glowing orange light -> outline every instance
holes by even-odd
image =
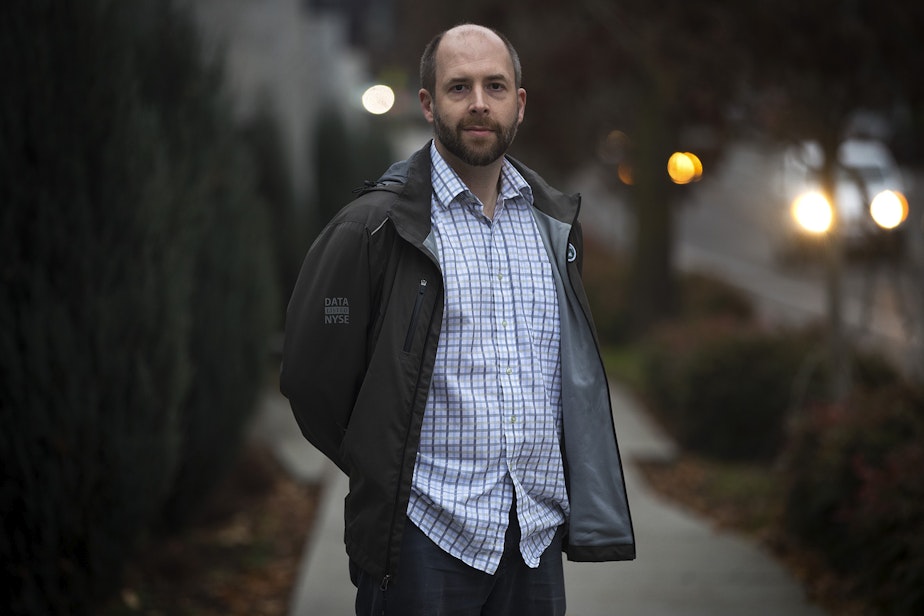
[[[696,165],[692,157],[686,153],[678,152],[674,152],[669,159],[667,166],[668,173],[673,182],[677,184],[687,184],[693,181],[697,177],[696,170]]]
[[[632,166],[626,163],[620,163],[617,168],[617,174],[620,181],[625,184],[630,186],[634,184],[634,174]]]
[[[601,142],[598,149],[598,156],[605,162],[609,164],[618,164],[624,160],[631,143],[627,134],[619,130],[611,130]]]
[[[693,181],[698,181],[701,179],[703,172],[703,166],[701,161],[698,156],[690,152],[683,153],[690,159],[694,166],[695,175],[694,176]]]

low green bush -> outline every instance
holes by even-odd
[[[754,318],[755,310],[752,300],[744,292],[713,276],[697,272],[687,272],[680,277],[681,309],[681,318],[687,320],[723,318],[736,321],[747,322]]]
[[[844,406],[818,405],[798,420],[784,460],[787,491],[784,519],[785,528],[802,542],[820,551],[834,569],[852,578],[856,590],[887,614],[919,614],[924,612],[924,473],[924,395],[920,389],[895,384],[872,390],[857,389]]]
[[[798,337],[777,332],[769,332],[728,320],[706,320],[662,327],[647,344],[643,359],[645,394],[681,446],[691,451],[725,460],[770,460],[779,452],[785,435],[785,426],[793,398],[793,386],[806,353],[805,345]]]
[[[771,330],[737,317],[686,320],[661,326],[642,345],[641,371],[644,394],[681,445],[692,451],[726,460],[770,461],[781,451],[790,417],[800,409],[826,399],[829,394],[829,369],[825,361],[826,341],[823,330],[814,327]],[[886,359],[875,353],[854,351],[851,355],[851,374],[853,386],[865,390],[874,390],[901,382],[900,374]]]

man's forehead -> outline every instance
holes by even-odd
[[[503,43],[497,33],[486,27],[473,24],[463,24],[450,29],[444,34],[444,40],[450,40],[454,38],[481,37],[494,40]]]
[[[441,79],[452,79],[473,73],[505,76],[512,79],[513,75],[512,60],[505,44],[495,33],[485,28],[474,26],[462,26],[446,32],[437,51],[437,65]]]

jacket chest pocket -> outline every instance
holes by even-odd
[[[421,278],[414,297],[413,306],[403,344],[403,351],[407,353],[411,351],[415,337],[415,334],[420,320],[428,285],[427,279]]]

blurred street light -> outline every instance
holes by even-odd
[[[613,165],[618,165],[626,159],[631,145],[631,141],[628,135],[621,130],[615,129],[609,132],[599,143],[597,153],[599,158],[605,163]]]
[[[364,109],[371,114],[380,115],[388,112],[393,106],[395,102],[395,96],[394,92],[389,86],[380,84],[372,86],[365,91],[362,96],[362,104]]]
[[[827,284],[828,288],[829,354],[831,363],[832,391],[835,400],[840,401],[845,399],[850,386],[850,369],[843,323],[841,291],[842,281],[843,242],[842,233],[831,201],[821,191],[810,191],[799,195],[791,204],[791,216],[803,230],[813,234],[825,236]],[[869,213],[877,225],[886,230],[896,229],[907,219],[909,211],[907,200],[901,192],[893,190],[880,191],[869,205]]]
[[[884,229],[894,229],[901,225],[907,218],[909,210],[907,200],[901,192],[889,190],[878,193],[871,203],[870,208],[870,214],[877,225]]]
[[[617,176],[622,183],[628,186],[634,185],[634,168],[629,164],[624,162],[617,165]]]
[[[667,169],[672,181],[677,184],[687,184],[701,179],[703,169],[701,161],[696,155],[689,152],[676,152],[671,155],[668,161]]]
[[[834,221],[833,209],[829,201],[822,193],[814,191],[799,195],[794,201],[791,207],[791,214],[800,227],[813,234],[820,234],[828,232],[831,228]]]

